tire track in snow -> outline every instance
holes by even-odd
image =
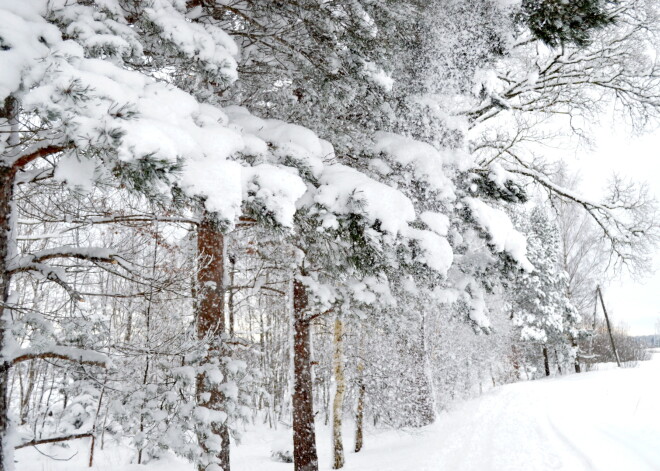
[[[550,429],[553,431],[554,437],[570,451],[572,455],[581,461],[586,471],[599,471],[586,453],[575,445],[575,444],[556,424],[549,414],[545,416]]]

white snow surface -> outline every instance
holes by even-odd
[[[553,470],[576,471],[648,471],[660,469],[660,403],[660,352],[651,361],[642,363],[636,368],[610,369],[497,387],[476,399],[464,402],[439,415],[436,424],[416,431],[369,431],[365,439],[365,448],[359,453],[347,452],[345,471],[540,471]],[[270,456],[273,449],[287,447],[292,433],[282,426],[276,431],[260,428],[250,428],[243,433],[243,442],[232,449],[232,470],[237,471],[278,471],[293,470],[293,465],[273,461]],[[41,451],[63,459],[78,453],[69,461],[53,461],[31,448],[17,450],[17,469],[24,471],[87,471],[89,442],[85,439],[69,443],[72,447],[42,446]],[[135,453],[128,448],[106,445],[104,450],[96,449],[94,471],[193,471],[193,466],[173,457],[146,465],[129,464]],[[317,442],[321,471],[331,470],[330,429],[319,427]],[[345,449],[352,449],[353,425],[349,422],[344,427]]]

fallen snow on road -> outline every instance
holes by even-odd
[[[656,353],[652,361],[642,363],[636,368],[613,369],[498,387],[478,399],[465,402],[440,415],[436,424],[414,432],[388,431],[373,432],[367,436],[365,448],[359,453],[347,453],[345,471],[534,471],[541,470],[592,471],[633,471],[660,470],[660,353]],[[270,451],[288,438],[284,430],[250,429],[245,433],[243,443],[232,450],[232,471],[292,471],[293,465],[272,461]],[[68,450],[57,446],[40,446],[41,452],[65,458],[79,451],[70,461],[52,461],[30,448],[17,451],[17,471],[75,471],[90,470],[86,466],[88,442],[79,441]],[[134,454],[127,448],[111,448],[96,452],[94,470],[111,471],[192,471],[193,467],[177,459],[141,466],[128,464]],[[322,471],[330,470],[330,435],[328,429],[320,428],[318,443]],[[346,448],[351,449],[352,426],[345,431]]]

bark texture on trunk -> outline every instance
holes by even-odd
[[[318,460],[316,446],[313,401],[311,351],[311,326],[309,321],[306,317],[308,305],[308,296],[305,286],[299,281],[295,279],[293,290],[293,301],[294,307],[293,311],[294,343],[294,389],[292,398],[293,418],[294,466],[295,471],[318,471]]]
[[[198,339],[208,339],[210,343],[206,362],[215,362],[221,368],[224,351],[222,335],[225,330],[224,307],[224,237],[209,214],[204,213],[198,228],[197,238],[198,266],[196,282],[196,324]],[[218,385],[211,383],[203,372],[197,378],[197,401],[200,406],[213,410],[225,411],[226,400]],[[198,438],[202,449],[208,453],[217,453],[214,461],[220,465],[223,471],[230,471],[230,452],[229,431],[226,424],[214,424],[212,428],[212,434],[221,437],[221,449],[213,451],[207,445],[207,437],[202,434]],[[204,471],[208,465],[200,463],[198,467],[199,471]]]
[[[0,164],[0,295],[2,299],[0,306],[0,471],[7,471],[12,465],[9,461],[13,460],[13,449],[9,439],[9,404],[8,389],[10,364],[3,354],[8,338],[10,327],[9,310],[4,307],[8,300],[10,281],[10,276],[7,269],[11,231],[11,219],[15,171],[12,167]],[[8,142],[11,146],[17,144],[18,137],[16,133],[15,124],[18,114],[18,102],[11,96],[6,99],[3,114],[9,121],[12,128],[10,138]]]
[[[342,427],[343,405],[346,386],[345,382],[344,367],[343,342],[343,333],[344,327],[340,314],[335,317],[334,330],[334,348],[333,365],[336,387],[333,402],[333,454],[334,456],[333,469],[341,469],[344,465],[344,453],[342,435]]]

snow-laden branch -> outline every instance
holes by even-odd
[[[82,295],[68,283],[66,274],[62,268],[43,263],[55,259],[75,259],[97,264],[107,271],[118,274],[116,271],[110,269],[110,265],[117,265],[130,273],[134,272],[134,267],[124,259],[122,255],[112,250],[99,247],[56,247],[16,257],[8,263],[8,273],[12,275],[24,272],[33,272],[41,274],[44,278],[61,286],[73,300],[80,302],[84,301]]]
[[[518,166],[504,166],[506,171],[528,177],[552,194],[581,206],[597,224],[605,238],[609,243],[610,249],[619,261],[626,265],[632,264],[635,269],[643,269],[650,248],[659,238],[656,216],[655,202],[646,193],[643,188],[637,191],[632,191],[630,187],[623,186],[621,180],[616,180],[612,183],[610,189],[612,194],[607,203],[598,203],[555,183],[545,174],[525,165]]]
[[[41,274],[44,278],[57,284],[65,290],[72,300],[79,302],[83,302],[84,300],[80,293],[72,286],[67,281],[63,270],[41,263],[32,263],[21,266],[20,270],[14,270],[10,272],[13,274],[20,272],[33,272]]]
[[[56,443],[75,439],[88,438],[92,438],[94,434],[90,433],[86,433],[74,434],[65,436],[57,437],[52,437],[44,439],[35,439],[15,446],[15,449],[19,449],[27,447],[45,444]]]
[[[146,214],[144,215],[116,215],[92,217],[77,219],[73,219],[60,222],[66,222],[87,225],[121,223],[153,223],[157,222],[176,223],[185,223],[193,225],[199,224],[199,219],[194,217],[176,216],[163,216]]]
[[[15,351],[9,356],[8,361],[13,365],[25,361],[37,359],[57,359],[69,361],[92,366],[96,366],[105,368],[110,365],[110,360],[106,355],[96,352],[71,347],[59,346],[52,346],[45,350],[41,348],[31,348],[19,349]]]
[[[520,168],[522,167],[504,166],[502,167],[508,172],[523,175],[531,178],[535,181],[558,195],[566,198],[574,202],[579,204],[588,209],[600,209],[604,211],[608,211],[612,209],[605,205],[593,201],[581,195],[554,183],[544,174],[528,167]]]
[[[36,159],[59,153],[67,150],[69,146],[51,142],[53,141],[47,141],[45,142],[38,142],[18,152],[4,156],[4,163],[15,171],[23,168]]]
[[[55,247],[57,248],[47,249],[21,256],[9,262],[8,267],[8,271],[13,274],[18,272],[35,270],[38,271],[43,271],[43,262],[49,260],[61,258],[85,260],[96,263],[107,263],[118,264],[120,256],[115,252],[108,249],[96,247]]]

